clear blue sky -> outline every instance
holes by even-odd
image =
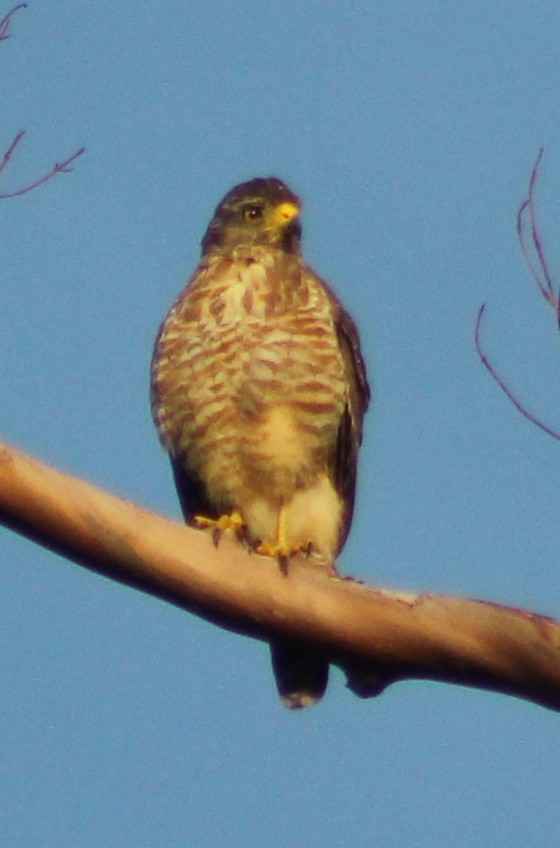
[[[414,2],[251,2],[34,1],[13,20],[11,40],[0,44],[3,151],[19,128],[29,132],[0,187],[17,188],[84,144],[88,149],[73,171],[25,197],[1,203],[0,370],[1,437],[57,466],[166,515],[179,517],[173,484],[148,413],[148,366],[157,326],[197,260],[200,238],[215,204],[233,183],[258,175],[283,177],[304,199],[305,256],[335,288],[359,324],[375,393],[362,456],[357,518],[340,567],[377,585],[490,599],[560,616],[558,497],[559,446],[516,414],[476,359],[472,338],[477,308],[487,300],[486,349],[522,399],[550,423],[560,427],[560,342],[552,314],[532,284],[516,244],[515,218],[539,146],[547,148],[538,193],[540,221],[553,272],[560,281],[560,7],[557,2]],[[9,848],[84,848],[360,846],[443,848],[554,846],[560,838],[560,720],[558,714],[503,696],[423,682],[399,684],[374,701],[359,702],[335,673],[326,700],[317,709],[290,715],[277,702],[265,646],[231,635],[164,604],[88,573],[1,529],[2,567],[0,602],[0,844]]]

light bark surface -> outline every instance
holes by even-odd
[[[426,679],[483,688],[520,697],[560,711],[560,623],[547,616],[486,602],[428,594],[410,594],[371,587],[335,574],[333,569],[302,557],[292,558],[287,574],[283,574],[274,560],[251,553],[236,541],[225,538],[215,548],[208,533],[168,520],[52,468],[0,443],[0,523],[87,568],[139,590],[150,593],[228,629],[266,641],[277,635],[295,637],[319,646],[346,672],[351,690],[364,697],[378,694],[390,683],[407,678]]]

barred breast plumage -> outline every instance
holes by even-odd
[[[164,322],[156,347],[157,367],[154,377],[154,413],[164,446],[184,462],[190,475],[205,482],[209,500],[223,513],[238,508],[246,523],[250,540],[275,543],[279,508],[295,499],[293,519],[287,521],[289,543],[294,547],[311,543],[328,558],[337,550],[342,516],[342,503],[327,475],[346,400],[344,364],[336,333],[331,301],[325,287],[307,271],[299,258],[260,248],[238,252],[235,258],[204,261]],[[307,510],[308,521],[302,520],[301,509]]]

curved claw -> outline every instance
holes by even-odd
[[[276,544],[261,543],[256,544],[255,549],[256,553],[266,556],[276,558],[278,562],[280,569],[283,574],[287,574],[289,561],[291,557],[301,553],[309,556],[313,549],[312,543],[298,545],[294,547],[290,547],[286,545]]]
[[[194,517],[194,523],[200,529],[212,529],[212,536],[214,544],[217,546],[223,534],[228,530],[232,530],[238,538],[243,538],[245,533],[245,524],[240,512],[234,510],[230,515],[225,514],[216,519],[198,515]]]

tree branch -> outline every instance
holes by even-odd
[[[12,192],[0,193],[0,199],[7,199],[21,196],[28,193],[47,182],[60,173],[68,173],[74,170],[70,166],[75,160],[85,152],[85,147],[82,147],[61,163],[56,162],[49,172],[32,182]],[[25,131],[19,131],[14,138],[12,142],[5,152],[0,163],[0,174],[3,172],[9,163],[14,152],[20,141],[25,135]]]
[[[530,177],[527,197],[519,208],[517,218],[517,231],[518,239],[523,256],[536,284],[546,301],[551,305],[559,320],[559,300],[554,290],[554,285],[536,219],[534,197],[537,180],[541,163],[544,153],[544,148],[540,148],[537,158]],[[536,263],[531,254],[531,248],[536,258]],[[531,246],[527,244],[529,232]]]
[[[8,31],[9,25],[12,17],[18,10],[22,9],[27,8],[27,3],[20,3],[11,9],[0,21],[0,41],[6,40],[12,36]]]
[[[28,193],[47,182],[60,173],[67,173],[73,170],[70,166],[76,159],[84,153],[86,147],[82,147],[61,163],[56,162],[49,172],[40,177],[34,181],[12,192],[0,193],[0,200],[18,197]],[[3,155],[0,161],[0,175],[5,171],[16,149],[25,135],[25,131],[19,131],[15,136]],[[11,37],[8,31],[11,18],[18,10],[27,8],[27,3],[20,3],[11,9],[0,21],[0,41],[6,40]]]
[[[239,543],[224,538],[216,549],[207,533],[167,520],[36,461],[0,443],[0,522],[38,543],[95,572],[165,600],[232,631],[263,640],[283,635],[316,644],[347,673],[350,688],[362,697],[378,694],[390,683],[407,678],[421,678],[484,688],[524,698],[555,710],[560,710],[560,622],[533,613],[478,601],[431,595],[415,595],[376,589],[336,576],[305,557],[292,558],[287,576],[282,575],[275,561],[247,552]]]
[[[560,299],[554,290],[554,282],[549,267],[536,219],[534,197],[536,184],[544,151],[541,147],[531,173],[527,196],[518,210],[516,227],[518,239],[524,259],[539,290],[545,299],[555,311],[557,323],[560,327]],[[478,312],[474,336],[476,352],[483,365],[516,409],[528,420],[557,441],[560,441],[560,432],[546,424],[526,407],[509,387],[493,365],[483,349],[481,339],[481,328],[486,304],[482,304]]]
[[[482,321],[486,308],[486,304],[482,304],[478,312],[475,330],[475,346],[478,357],[491,376],[514,406],[525,418],[556,440],[560,442],[560,433],[543,422],[532,413],[521,403],[513,392],[506,384],[490,361],[483,349],[481,339],[481,333]]]

